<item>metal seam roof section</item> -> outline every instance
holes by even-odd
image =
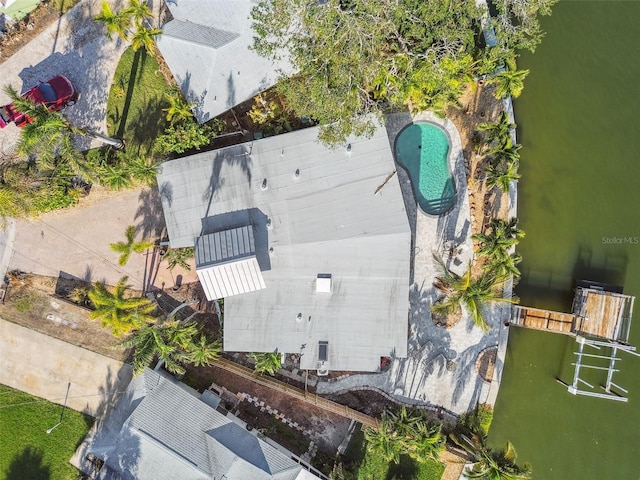
[[[231,261],[236,259],[255,254],[255,246],[253,229],[250,225],[244,227],[234,228],[200,236],[196,240],[195,256],[196,258],[196,268],[200,268],[208,265]]]
[[[328,149],[317,141],[318,129],[314,127],[166,162],[159,168],[158,181],[171,247],[193,246],[198,236],[251,224],[255,237],[255,254],[266,288],[225,299],[224,350],[300,353],[305,344],[300,367],[313,369],[317,364],[318,340],[330,341],[328,364],[335,370],[376,370],[381,356],[405,357],[407,349],[411,233],[386,129],[381,125],[370,138],[351,138],[351,148]],[[331,293],[316,292],[317,274],[331,274]],[[203,282],[217,282],[215,275],[229,272],[211,272],[201,276]],[[262,188],[263,179],[267,179],[267,189]]]
[[[266,287],[262,274],[255,256],[228,263],[218,264],[198,269],[197,274],[201,282],[207,296],[208,300],[212,300],[221,298],[225,298],[243,293],[252,292]]]

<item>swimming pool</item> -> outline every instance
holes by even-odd
[[[408,173],[411,180],[416,200],[422,211],[431,215],[441,215],[449,211],[455,205],[456,193],[454,183],[448,161],[448,155],[450,148],[450,144],[447,134],[440,127],[431,123],[422,122],[412,124],[401,131],[396,140],[395,148],[397,161]]]

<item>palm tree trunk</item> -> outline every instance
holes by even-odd
[[[85,128],[83,131],[88,135],[95,138],[103,143],[112,147],[113,149],[123,151],[125,150],[125,142],[121,139],[109,137]]]

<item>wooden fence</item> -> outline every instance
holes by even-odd
[[[255,383],[275,390],[325,410],[359,422],[365,427],[379,428],[379,420],[338,403],[330,401],[315,394],[310,393],[277,380],[267,377],[255,375],[252,370],[236,363],[223,359],[219,359],[215,361],[214,365],[247,379]]]

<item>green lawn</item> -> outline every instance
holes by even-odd
[[[164,93],[169,92],[169,87],[160,71],[157,61],[142,48],[135,53],[130,47],[123,54],[116,70],[110,91],[107,106],[107,122],[109,135],[125,139],[127,150],[150,157],[154,139],[166,128],[166,113],[161,110],[169,106]]]
[[[48,402],[40,398],[0,385],[0,478],[4,480],[69,480],[78,478],[77,470],[69,464],[69,460],[93,423],[93,418],[68,409],[64,413],[62,423],[49,434],[45,432],[59,422],[62,406]]]
[[[359,480],[440,480],[444,472],[445,464],[433,460],[419,464],[407,456],[402,456],[399,464],[384,462],[379,457],[369,454],[366,450],[366,443],[363,432],[357,427],[345,455],[344,464],[345,470],[352,474]]]

